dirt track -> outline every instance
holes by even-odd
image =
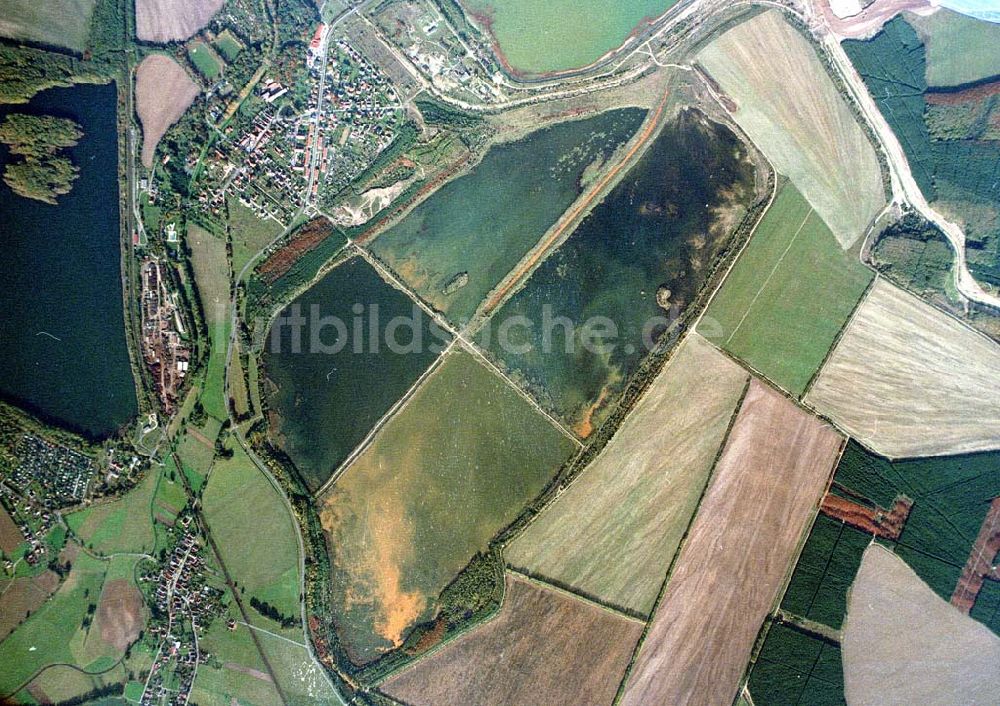
[[[184,40],[192,36],[207,23],[223,5],[223,0],[136,0],[136,33],[140,40],[162,43],[179,40]]]
[[[181,66],[170,57],[160,54],[153,54],[144,59],[137,68],[135,81],[136,111],[142,125],[143,139],[141,160],[146,169],[152,166],[156,146],[167,129],[180,118],[199,93],[198,87]]]
[[[621,702],[623,706],[658,704],[716,705],[733,703],[757,633],[779,591],[841,448],[841,438],[829,427],[756,380],[752,382],[651,625],[628,680]]]

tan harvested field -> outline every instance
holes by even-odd
[[[748,378],[747,372],[695,334],[685,340],[675,357],[659,375],[606,447],[584,472],[504,553],[509,564],[608,603],[647,615],[651,611],[671,561],[691,519]]]
[[[903,457],[951,454],[1000,448],[1000,346],[880,278],[861,306],[804,400],[878,453],[896,458]]]
[[[758,632],[776,597],[839,454],[842,438],[831,428],[758,381],[752,381],[672,574],[630,675],[621,703],[625,706],[645,706],[649,704],[732,704]]]
[[[0,505],[0,549],[4,554],[11,555],[25,539],[16,524],[4,508]]]
[[[118,652],[123,652],[130,644],[136,640],[143,626],[143,600],[139,591],[130,581],[123,579],[116,579],[105,584],[96,613],[95,623],[99,628],[102,641],[111,646]]]
[[[136,0],[136,32],[140,40],[164,43],[179,40],[186,40],[207,24],[223,5],[223,0]]]
[[[59,587],[59,576],[52,571],[46,571],[39,575],[31,578],[24,577],[0,584],[0,641],[4,640],[28,614],[34,612],[41,607],[46,600]]]
[[[831,80],[812,46],[773,9],[732,28],[699,53],[697,58],[737,107],[733,117],[780,172],[788,175],[846,249],[860,237],[885,203],[879,165],[874,149]]]
[[[866,551],[850,593],[841,644],[847,702],[855,706],[873,706],[887,704],[928,704],[961,706],[995,704],[1000,693],[1000,639],[987,628],[940,598],[898,556],[874,543]]]
[[[504,605],[498,616],[385,682],[382,691],[410,706],[490,706],[534,704],[578,706],[611,704],[643,625],[581,600],[538,585],[513,574],[507,574]]]
[[[169,127],[179,120],[198,94],[199,88],[182,67],[170,57],[160,54],[154,54],[145,58],[136,70],[136,110],[142,126],[143,138],[141,161],[148,168],[152,166],[156,146]]]

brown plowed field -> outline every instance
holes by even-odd
[[[846,701],[854,706],[880,706],[886,704],[932,704],[951,705],[996,704],[1000,688],[1000,639],[987,628],[947,603],[936,594],[898,557],[878,544],[872,544],[866,551],[849,595],[848,610],[841,642]]]
[[[621,703],[625,706],[646,706],[650,704],[730,704],[734,700],[759,628],[772,606],[837,459],[842,441],[834,430],[756,380],[752,382],[644,642],[633,667]]]
[[[410,706],[488,706],[538,704],[549,706],[608,706],[612,701],[643,625],[581,600],[544,587],[513,574],[507,574],[504,606],[496,617],[383,684],[382,691]]]
[[[23,541],[23,536],[11,517],[3,507],[0,507],[0,551],[7,555],[11,555]]]
[[[136,640],[143,625],[143,601],[140,593],[128,580],[118,579],[108,582],[104,587],[97,610],[95,622],[99,626],[102,641],[114,647],[116,651],[123,652],[130,644]]]
[[[896,499],[890,510],[860,504],[829,492],[823,499],[820,509],[826,515],[867,533],[893,540],[898,540],[913,504],[909,498],[901,497]]]
[[[136,0],[135,6],[137,35],[140,40],[162,43],[179,40],[184,40],[192,36],[209,22],[212,17],[223,6],[223,0]]]
[[[160,54],[154,54],[145,58],[136,70],[135,86],[136,110],[142,126],[143,136],[141,161],[148,168],[152,166],[156,146],[169,127],[179,120],[198,94],[198,87],[181,66],[170,57]]]

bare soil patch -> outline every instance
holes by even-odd
[[[180,40],[186,40],[207,24],[223,5],[223,0],[136,0],[135,6],[137,35],[140,40],[163,43]]]
[[[4,554],[11,555],[24,540],[23,536],[16,524],[4,508],[0,506],[0,549]]]
[[[643,625],[593,605],[546,588],[515,575],[507,574],[504,604],[498,616],[388,681],[381,687],[385,693],[412,706],[495,706],[499,704],[536,704],[578,706],[610,704]]]
[[[925,703],[962,705],[995,703],[1000,689],[1000,639],[989,630],[939,597],[898,557],[880,545],[872,544],[865,553],[848,600],[848,612],[841,642],[847,703],[858,706]]]
[[[805,398],[807,403],[828,417],[868,447],[891,458],[954,454],[1000,448],[1000,345],[880,278],[864,301]]]
[[[142,162],[147,169],[152,166],[156,146],[169,127],[179,119],[191,104],[199,92],[198,86],[178,63],[166,55],[154,54],[145,58],[136,70],[136,110],[143,129]]]
[[[143,601],[140,593],[127,579],[117,579],[107,583],[102,592],[96,615],[96,622],[100,627],[101,640],[114,647],[116,651],[122,652],[137,639],[143,624]]]
[[[843,441],[833,429],[791,403],[786,398],[755,380],[750,386],[728,440],[629,677],[621,703],[625,706],[656,704],[732,704],[760,626],[773,605],[839,453]]]

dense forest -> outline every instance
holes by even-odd
[[[68,193],[80,172],[65,152],[66,148],[76,145],[83,134],[82,128],[71,119],[15,113],[8,116],[0,126],[0,141],[8,147],[11,158],[5,167],[3,177],[8,186],[20,196],[54,204],[58,196]]]

